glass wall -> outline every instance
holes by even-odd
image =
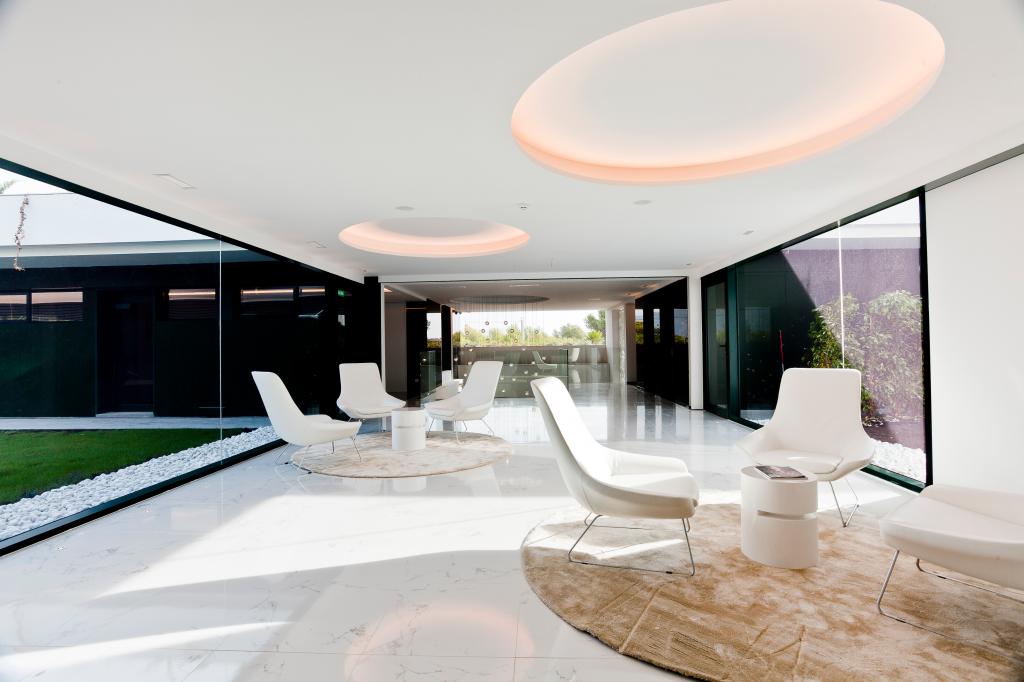
[[[337,396],[337,362],[346,355],[346,332],[354,283],[6,172],[0,178],[12,183],[0,198],[0,224],[13,226],[0,240],[0,547],[22,534],[277,440],[249,373],[261,369],[278,373],[301,408],[309,413],[332,410]],[[23,246],[19,251],[14,234],[19,226]]]
[[[730,374],[737,388],[736,405],[728,400],[728,383],[720,379],[728,364],[719,321],[725,319],[727,284],[720,282],[705,289],[709,404],[746,421],[765,424],[774,412],[782,372],[791,367],[852,367],[861,370],[863,378],[861,405],[864,428],[877,443],[874,465],[922,484],[926,479],[926,460],[920,202],[916,196],[878,212],[730,268],[729,277],[735,288],[735,367]]]
[[[726,415],[728,411],[729,379],[727,309],[726,284],[723,277],[720,281],[705,282],[703,290],[704,313],[705,401],[707,409],[721,415]]]

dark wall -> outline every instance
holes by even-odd
[[[379,314],[376,326],[366,327],[360,318],[362,285],[296,264],[255,255],[250,261],[217,263],[188,263],[128,266],[30,267],[24,272],[0,271],[0,293],[48,289],[83,289],[84,320],[75,322],[0,321],[0,416],[91,416],[97,413],[98,370],[103,344],[97,301],[100,295],[125,290],[151,292],[156,302],[153,323],[153,412],[159,416],[218,416],[222,387],[224,416],[260,415],[265,413],[249,372],[257,369],[278,372],[301,407],[308,412],[334,413],[338,389],[337,363],[359,358],[363,348],[379,346]],[[298,307],[285,315],[249,316],[242,313],[240,290],[267,287],[324,286],[325,295],[319,316],[300,316]],[[220,319],[169,319],[166,293],[169,288],[217,288],[221,281]],[[358,332],[362,338],[358,344],[351,343]]]
[[[688,311],[686,279],[681,279],[636,300],[636,309],[642,312],[644,332],[642,345],[637,345],[637,382],[647,390],[680,404],[689,404],[689,363],[688,340],[677,339],[674,331],[675,311]],[[655,324],[656,310],[659,321],[659,329],[657,333]],[[688,327],[683,334],[688,337]],[[634,333],[630,328],[626,333]]]

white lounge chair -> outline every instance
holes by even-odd
[[[915,557],[918,570],[935,576],[995,593],[1008,598],[1012,596],[921,568],[921,560],[969,576],[1014,589],[1024,590],[1024,494],[984,490],[946,485],[931,485],[919,495],[890,513],[879,522],[881,537],[895,551],[876,603],[878,613],[895,620],[944,636],[949,636],[926,625],[920,624],[886,613],[882,608],[882,602],[901,551]]]
[[[458,439],[457,423],[472,421],[481,421],[493,435],[493,431],[484,419],[492,407],[503,364],[499,361],[476,361],[471,367],[469,374],[461,391],[453,397],[428,403],[424,406],[431,419],[430,428],[435,420],[454,422],[456,437]]]
[[[859,507],[859,501],[853,488],[847,480],[856,502],[853,510],[845,518],[832,482],[869,464],[874,454],[874,443],[863,429],[861,418],[861,373],[854,369],[829,369],[791,368],[783,373],[776,409],[769,423],[738,442],[737,447],[744,452],[758,465],[790,466],[829,484],[843,527],[847,526]]]
[[[585,426],[564,384],[554,376],[531,381],[550,439],[556,450],[556,460],[562,477],[573,498],[589,512],[582,532],[570,549],[568,555],[569,562],[606,566],[610,565],[573,559],[573,551],[600,516],[638,518],[681,519],[690,560],[690,575],[696,572],[689,540],[689,519],[694,515],[699,499],[698,485],[682,460],[665,457],[637,454],[613,450],[598,443]],[[636,568],[628,566],[613,566],[620,568]]]
[[[358,455],[360,455],[354,439],[361,425],[358,421],[348,422],[336,420],[327,415],[304,415],[294,402],[279,376],[270,372],[252,371],[252,375],[271,423],[278,436],[290,444],[307,448],[312,445],[331,442],[333,451],[334,441],[345,438],[351,439]],[[301,465],[301,459],[296,465]]]
[[[375,363],[344,363],[339,365],[340,394],[336,404],[348,416],[357,419],[380,419],[382,429],[392,410],[406,406],[406,402],[387,393],[384,388],[379,369]]]

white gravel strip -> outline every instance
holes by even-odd
[[[0,540],[10,537],[196,469],[276,440],[279,436],[268,426],[189,449],[151,459],[147,461],[52,490],[5,505],[0,505]]]

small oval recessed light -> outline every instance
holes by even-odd
[[[399,205],[394,207],[396,208],[394,209],[401,211],[413,211],[414,207],[406,205]]]
[[[744,232],[743,235],[749,235],[754,233],[754,230],[748,230]]]
[[[646,199],[641,199],[633,202],[635,206],[636,205],[648,205],[652,203],[652,200]]]
[[[693,265],[692,261],[687,263],[684,265],[688,267]]]

